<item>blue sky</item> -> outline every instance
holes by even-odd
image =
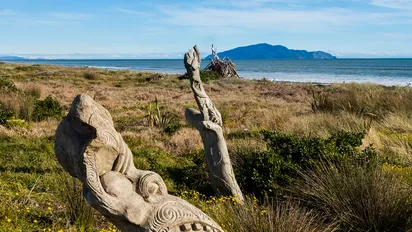
[[[221,51],[240,46],[264,42],[272,44],[281,44],[293,49],[320,50],[329,52],[339,57],[412,57],[412,0],[200,0],[196,1],[158,0],[136,1],[81,0],[0,0],[0,55],[20,55],[28,57],[67,58],[178,58],[196,43],[204,55],[208,53],[212,43]]]

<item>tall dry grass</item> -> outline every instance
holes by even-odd
[[[389,87],[372,84],[348,84],[329,87],[320,90],[318,89],[313,89],[312,94],[311,107],[314,112],[328,112],[332,113],[349,112],[359,117],[365,117],[380,120],[390,113],[395,113],[403,115],[410,115],[412,112],[412,88],[406,87]]]
[[[14,112],[13,113],[16,118],[20,118],[28,121],[32,119],[31,118],[34,108],[35,99],[32,97],[24,95],[15,92],[5,91],[1,91],[0,89],[0,95],[3,95],[0,99],[0,106],[1,110]]]
[[[41,85],[36,84],[32,83],[22,83],[16,86],[22,90],[25,94],[32,97],[33,98],[38,99],[42,97],[42,94],[44,91]]]
[[[316,232],[337,231],[337,225],[333,222],[325,222],[320,215],[299,205],[298,203],[291,200],[281,201],[272,201],[265,204],[259,204],[255,197],[247,196],[242,204],[235,197],[223,197],[206,199],[205,196],[193,191],[183,191],[180,196],[197,206],[214,219],[225,231],[232,232]]]
[[[412,227],[412,188],[404,183],[398,177],[382,171],[380,166],[375,163],[363,164],[361,165],[348,162],[337,164],[333,164],[329,162],[323,162],[314,170],[303,175],[303,180],[302,185],[298,187],[297,196],[305,201],[311,208],[315,209],[319,212],[325,214],[328,219],[338,221],[342,230],[347,231],[410,231]]]

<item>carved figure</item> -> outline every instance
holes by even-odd
[[[59,125],[56,131],[55,146],[56,157],[64,169],[83,183],[83,193],[88,203],[106,217],[122,231],[154,232],[203,231],[224,232],[221,228],[210,218],[200,210],[182,199],[169,195],[162,179],[158,174],[150,171],[139,170],[134,166],[131,152],[119,133],[115,130],[111,116],[107,110],[87,95],[81,94],[74,99],[68,114]]]
[[[200,54],[197,45],[184,55],[184,62],[190,81],[191,88],[200,111],[195,109],[186,109],[185,116],[189,123],[197,129],[201,135],[204,146],[206,160],[209,172],[211,183],[214,190],[217,194],[237,196],[242,202],[244,199],[242,193],[235,178],[226,143],[223,136],[222,125],[223,124],[220,112],[218,111],[213,103],[206,93],[203,87],[200,76],[200,65],[201,61]]]

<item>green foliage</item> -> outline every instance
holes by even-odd
[[[8,128],[17,128],[15,127],[24,128],[28,128],[29,126],[29,125],[25,120],[17,119],[9,118],[11,119],[8,119],[4,125]]]
[[[5,90],[15,92],[19,91],[18,90],[13,81],[9,79],[5,78],[0,78],[0,90]]]
[[[174,168],[170,168],[169,171],[171,173],[171,177],[176,184],[178,186],[182,189],[188,189],[195,190],[201,193],[209,196],[214,195],[214,193],[211,187],[209,177],[208,168],[205,161],[205,156],[203,150],[198,150],[198,151],[190,153],[179,158],[179,163],[180,165]]]
[[[62,188],[59,194],[67,208],[66,215],[70,222],[72,224],[80,231],[92,231],[91,229],[95,223],[94,212],[92,207],[88,205],[83,196],[82,191],[82,185],[80,181],[72,177],[67,174],[62,174],[64,175],[60,175],[60,183],[62,184]]]
[[[100,215],[93,214],[94,218],[98,218],[100,224],[95,223],[91,224],[94,220],[90,222],[89,212],[94,211],[87,204],[82,195],[81,185],[79,181],[69,177],[67,173],[63,172],[55,157],[53,146],[54,141],[54,137],[44,137],[34,138],[19,136],[0,136],[0,157],[2,161],[0,164],[0,200],[3,204],[0,205],[0,231],[49,231],[58,231],[63,229],[65,231],[96,231],[96,228],[104,226]]]
[[[222,78],[217,72],[211,71],[200,71],[200,76],[202,81],[206,83],[212,80],[217,80]]]
[[[38,121],[40,121],[49,118],[53,118],[60,119],[63,115],[63,109],[58,101],[54,99],[50,96],[49,96],[44,99],[45,100],[40,100],[36,101],[34,110],[33,115],[33,120]]]
[[[170,135],[176,132],[180,129],[181,125],[178,122],[176,115],[170,112],[164,112],[163,108],[159,105],[157,98],[156,97],[154,103],[149,104],[147,108],[147,112],[145,116],[144,117],[149,127],[154,127],[161,128],[165,131],[164,132]]]
[[[168,125],[164,128],[164,132],[168,135],[170,136],[177,132],[182,126],[181,124],[177,123],[172,123]]]
[[[8,119],[11,119],[13,117],[14,113],[12,110],[3,109],[3,108],[0,104],[0,125],[5,125]]]
[[[55,158],[53,146],[54,138],[52,137],[45,137],[33,139],[29,139],[17,137],[12,137],[0,136],[0,156],[3,162],[0,165],[0,171],[28,172],[35,173],[43,173],[53,171],[57,168],[57,162]]]
[[[356,147],[360,146],[364,135],[363,133],[341,132],[334,134],[329,139],[315,138],[303,138],[274,131],[263,131],[262,133],[269,149],[265,152],[240,154],[242,162],[236,169],[237,178],[243,190],[249,193],[254,193],[257,197],[274,196],[279,193],[284,187],[288,187],[299,181],[300,172],[313,168],[319,161],[327,159],[332,161],[339,162],[345,160],[360,160],[366,162],[376,155],[372,147],[359,152]]]

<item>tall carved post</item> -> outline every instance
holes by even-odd
[[[64,169],[83,183],[83,193],[88,203],[106,217],[122,231],[153,232],[213,231],[218,232],[224,231],[210,218],[200,210],[182,199],[169,195],[162,179],[158,174],[150,171],[139,170],[134,166],[131,152],[119,133],[115,130],[111,116],[107,110],[85,94],[81,94],[74,99],[70,111],[57,128],[55,140],[55,151],[57,159]]]
[[[197,129],[201,135],[204,146],[206,160],[209,172],[211,183],[214,190],[217,194],[224,195],[231,195],[236,196],[243,201],[243,196],[234,175],[222,129],[222,120],[220,112],[218,111],[213,103],[204,90],[200,77],[200,64],[201,62],[200,53],[196,45],[195,47],[185,54],[184,62],[190,81],[191,88],[200,111],[193,109],[186,109],[185,116],[189,123]]]

